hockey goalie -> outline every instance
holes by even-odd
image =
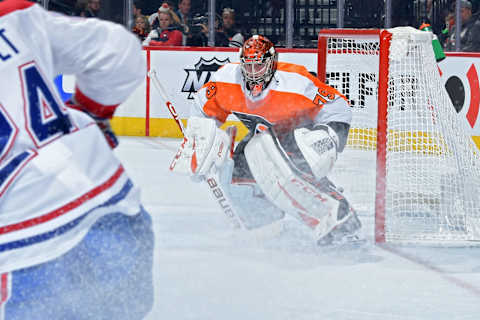
[[[316,242],[321,245],[357,240],[361,224],[354,210],[342,194],[327,177],[346,143],[352,115],[347,99],[337,91],[323,83],[309,73],[304,66],[278,62],[278,55],[272,42],[262,35],[255,35],[245,41],[240,51],[240,63],[229,63],[220,68],[197,93],[195,98],[197,109],[188,120],[185,137],[170,167],[171,171],[185,173],[201,179],[213,171],[220,174],[222,184],[235,207],[234,213],[247,229],[257,228],[284,218],[285,214],[295,218],[310,230]],[[232,151],[231,135],[218,128],[233,113],[250,131]],[[251,191],[246,194],[245,187]]]

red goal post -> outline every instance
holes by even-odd
[[[357,159],[350,164],[364,166],[350,172],[333,172],[334,179],[341,181],[354,205],[360,205],[360,211],[375,214],[375,241],[426,243],[451,245],[462,244],[480,244],[480,161],[478,150],[456,112],[442,84],[431,46],[431,34],[407,27],[389,29],[329,29],[320,31],[318,42],[318,77],[339,90],[350,100],[353,116],[346,152]],[[373,168],[366,170],[367,165]]]

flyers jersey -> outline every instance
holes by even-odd
[[[240,64],[236,63],[227,64],[222,67],[212,76],[212,80],[203,86],[197,93],[196,97],[197,105],[205,116],[216,118],[221,123],[225,122],[228,116],[233,111],[258,115],[263,117],[270,122],[277,128],[277,132],[289,131],[307,121],[315,123],[342,122],[350,124],[351,118],[351,110],[346,98],[336,90],[328,86],[309,73],[305,67],[295,64],[278,62],[275,74],[268,86],[259,96],[253,97],[245,87],[241,70]]]

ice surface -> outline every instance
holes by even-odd
[[[117,152],[133,180],[141,186],[144,205],[153,217],[156,239],[154,274],[155,288],[155,305],[147,320],[162,319],[174,320],[187,319],[297,320],[338,319],[480,319],[480,248],[443,248],[394,246],[380,247],[373,244],[373,216],[367,212],[360,216],[368,242],[361,246],[329,249],[315,247],[295,222],[291,221],[286,229],[273,228],[260,234],[238,232],[231,229],[226,219],[201,184],[195,184],[187,178],[171,174],[167,169],[179,140],[154,138],[123,137]],[[343,161],[340,165],[355,162]]]

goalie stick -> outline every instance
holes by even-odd
[[[204,181],[207,185],[211,195],[222,211],[230,221],[233,227],[237,229],[246,229],[244,224],[236,212],[231,200],[228,195],[220,184],[219,173],[217,172],[213,174],[211,173],[206,175]],[[155,69],[148,71],[148,75],[160,95],[165,102],[168,110],[175,121],[185,139],[186,139],[185,132],[185,128],[176,111],[165,89],[157,77]],[[230,127],[226,129],[231,142],[230,149],[230,157],[232,157],[234,144],[236,133],[236,127]]]

